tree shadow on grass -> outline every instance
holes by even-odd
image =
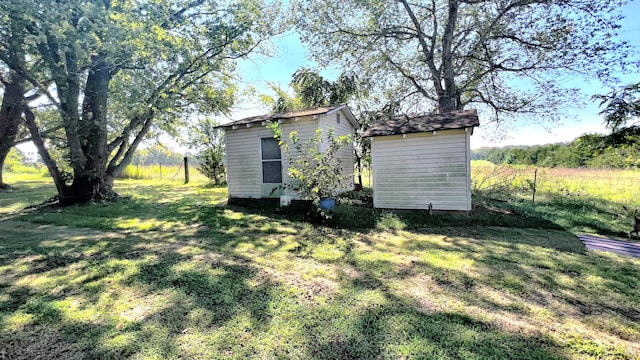
[[[270,300],[269,289],[275,285],[266,279],[262,284],[255,286],[250,286],[246,283],[257,276],[256,271],[248,262],[242,260],[238,263],[220,260],[209,260],[205,262],[206,266],[198,270],[193,269],[175,270],[182,263],[191,261],[193,257],[171,253],[163,256],[157,261],[141,266],[138,273],[125,281],[126,285],[133,286],[137,283],[147,284],[152,291],[160,291],[164,289],[176,290],[185,295],[196,306],[216,313],[209,326],[219,325],[228,321],[242,312],[248,310],[253,326],[262,327],[268,323],[269,317],[265,316],[267,305]]]
[[[486,358],[501,359],[568,359],[560,345],[542,333],[520,334],[514,329],[501,328],[487,321],[479,320],[467,314],[450,311],[438,311],[418,310],[415,302],[397,294],[394,290],[386,286],[386,280],[368,270],[371,264],[365,266],[353,259],[350,263],[358,272],[358,276],[345,278],[333,303],[328,304],[325,309],[318,309],[307,331],[307,354],[314,359],[382,359],[405,358],[450,359]],[[331,307],[350,308],[345,318],[324,315],[336,313]],[[387,276],[395,277],[393,273]]]
[[[244,258],[216,253],[212,250],[205,250],[209,245],[198,248],[185,241],[178,244],[131,234],[105,233],[102,237],[91,234],[67,238],[53,233],[49,236],[32,234],[18,245],[3,249],[0,260],[3,295],[0,299],[0,354],[8,354],[17,359],[42,358],[122,358],[137,353],[155,354],[161,357],[181,358],[187,356],[176,340],[194,328],[202,330],[223,326],[239,317],[246,317],[252,329],[262,329],[269,326],[270,318],[268,309],[272,292],[279,287],[261,274]],[[135,308],[105,312],[104,307],[123,306],[131,296]],[[161,304],[149,305],[139,302],[140,298],[154,299],[163,296],[168,296]],[[49,356],[37,352],[48,346],[51,342],[59,344],[60,351],[52,350]],[[39,279],[36,283],[29,285],[17,285],[24,278]],[[20,248],[19,252],[9,257],[5,251]],[[190,245],[196,253],[180,253]],[[143,316],[125,314],[142,310]],[[76,319],[77,315],[83,317],[89,316],[91,320]],[[24,347],[30,337],[34,344]],[[55,339],[49,329],[55,329]]]
[[[277,337],[292,336],[293,358],[397,358],[401,356],[432,358],[564,358],[565,344],[556,344],[541,332],[525,335],[459,309],[430,311],[420,307],[417,299],[392,289],[391,281],[412,277],[427,276],[442,289],[458,296],[460,300],[488,311],[500,311],[526,316],[528,309],[516,305],[530,297],[544,305],[545,293],[535,294],[526,284],[540,285],[542,291],[556,294],[582,315],[598,303],[567,292],[577,290],[552,276],[593,275],[616,280],[605,284],[610,292],[624,291],[628,301],[637,285],[626,283],[634,268],[618,272],[606,265],[600,270],[591,269],[595,264],[580,264],[586,259],[570,244],[558,244],[556,240],[571,237],[554,233],[542,240],[521,236],[529,231],[510,228],[479,228],[451,225],[429,226],[424,230],[398,233],[404,239],[404,250],[442,255],[452,252],[462,253],[488,271],[474,275],[459,269],[446,269],[434,263],[418,260],[401,266],[391,261],[351,258],[354,247],[352,237],[368,237],[370,230],[354,232],[315,228],[305,235],[306,225],[277,220],[260,212],[216,205],[202,205],[189,200],[164,203],[144,200],[137,209],[104,210],[106,220],[115,212],[118,217],[133,219],[141,216],[198,227],[188,234],[181,229],[151,234],[120,232],[113,239],[91,238],[75,242],[56,236],[56,244],[46,242],[46,236],[29,244],[5,248],[0,265],[15,264],[16,258],[36,257],[20,264],[27,267],[33,262],[33,273],[27,269],[2,281],[10,293],[10,310],[2,314],[4,320],[21,312],[34,317],[30,325],[15,329],[1,328],[1,342],[16,336],[25,344],[27,336],[46,337],[46,326],[59,330],[62,347],[75,349],[78,358],[120,358],[129,356],[238,358],[262,355],[275,357],[281,354],[273,349],[261,354],[259,344],[274,327],[284,323],[284,329]],[[295,255],[292,261],[313,259],[312,252],[319,244],[329,243],[343,255],[325,261],[333,266],[354,268],[358,276],[344,275],[336,294],[323,301],[304,303],[294,287],[283,289],[262,272],[264,267],[249,256],[243,257],[236,250],[245,245],[254,248],[259,256],[275,252]],[[60,301],[79,297],[85,302],[78,312],[91,310],[96,304],[108,308],[111,302],[119,303],[123,296],[134,296],[132,309],[118,310],[89,321],[69,318]],[[54,294],[25,288],[11,286],[18,277],[52,274],[59,278],[72,269],[78,272]],[[506,296],[513,296],[514,305],[498,302],[482,293],[475,283],[492,286]],[[394,254],[393,243],[383,244],[374,232],[368,246]],[[199,332],[206,334],[198,338],[198,348],[184,349],[190,338]],[[442,241],[425,243],[421,232],[443,237]],[[546,250],[538,254],[529,254],[522,245],[535,245]],[[615,309],[624,302],[610,302],[608,310],[622,312],[625,308]],[[127,272],[117,264],[132,260]],[[117,292],[113,283],[134,294]],[[538,230],[535,235],[544,236],[545,232]],[[157,211],[144,213],[158,205]]]
[[[639,301],[635,290],[640,286],[640,279],[632,274],[637,273],[638,263],[631,260],[609,258],[591,254],[584,256],[582,252],[542,245],[537,249],[533,246],[522,247],[521,244],[532,245],[527,241],[506,241],[503,237],[510,229],[495,229],[501,233],[485,239],[475,236],[469,238],[461,234],[447,232],[440,241],[430,241],[419,234],[404,233],[405,239],[402,245],[377,243],[377,250],[393,252],[395,245],[410,253],[419,252],[433,256],[410,261],[411,265],[401,266],[391,264],[382,266],[389,278],[397,278],[426,275],[436,284],[456,293],[459,298],[489,311],[504,311],[519,315],[528,315],[530,305],[542,307],[559,318],[573,314],[580,320],[584,316],[599,316],[606,308],[607,314],[628,323],[640,321],[640,313],[636,309]],[[450,253],[460,257],[466,262],[456,266],[453,261],[444,267],[440,259],[446,259]],[[499,291],[503,299],[499,302],[494,299],[493,291]],[[359,269],[367,269],[360,264]]]
[[[565,196],[558,194],[554,194],[539,202],[534,205],[529,202],[522,201],[509,203],[507,206],[517,212],[529,214],[551,221],[567,231],[587,232],[611,236],[626,236],[631,229],[632,213],[624,210],[624,204],[591,196]]]
[[[396,304],[392,306],[384,305],[367,309],[360,313],[356,319],[349,319],[349,327],[341,332],[336,332],[326,329],[322,337],[318,337],[315,331],[309,334],[309,356],[314,359],[377,359],[410,358],[449,359],[466,359],[470,358],[487,359],[568,359],[553,341],[543,336],[531,337],[510,333],[496,328],[488,323],[476,320],[466,315],[456,313],[438,312],[429,314],[418,312],[415,309]],[[402,346],[388,339],[400,339],[406,344]]]

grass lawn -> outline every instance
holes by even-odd
[[[483,214],[479,225],[468,219],[425,222],[418,227],[380,227],[363,230],[331,229],[239,207],[226,206],[226,188],[126,180],[118,182],[116,190],[126,197],[117,203],[33,211],[16,211],[28,204],[44,200],[56,193],[46,178],[6,177],[16,188],[0,195],[0,359],[116,359],[243,358],[328,359],[640,359],[640,260],[604,253],[587,252],[574,235],[550,220],[540,222],[535,213],[521,215],[506,223],[498,215]],[[384,213],[380,223],[388,222],[394,214]]]

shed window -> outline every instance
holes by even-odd
[[[341,116],[338,112],[338,114],[336,114],[336,120],[339,125],[341,121]]]
[[[262,160],[268,160],[281,159],[281,151],[278,140],[274,138],[261,138],[262,156]]]
[[[282,167],[280,161],[265,161],[262,163],[263,173],[263,183],[282,183]]]
[[[281,152],[278,140],[274,138],[261,138],[261,149],[262,167],[263,183],[282,183],[282,175]]]

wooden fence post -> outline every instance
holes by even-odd
[[[184,168],[185,180],[185,184],[189,183],[189,173],[188,162],[188,158],[186,155],[183,159],[184,163]]]
[[[536,168],[534,172],[533,190],[532,197],[532,203],[535,204],[535,198],[537,183],[537,175],[538,169]]]

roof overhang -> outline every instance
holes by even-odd
[[[432,114],[428,114],[416,116],[395,116],[383,121],[375,123],[364,132],[363,137],[385,136],[437,131],[458,129],[473,128],[480,125],[478,115],[474,108],[469,110],[463,110]]]
[[[281,122],[289,120],[296,120],[305,117],[310,116],[315,119],[321,115],[327,115],[335,113],[339,111],[343,111],[352,127],[356,129],[360,127],[360,126],[354,115],[346,104],[342,104],[338,105],[334,105],[287,112],[276,114],[269,114],[249,117],[223,124],[216,126],[216,128],[230,129],[247,128],[253,127],[257,124],[265,125],[270,122]]]
[[[337,112],[342,110],[346,115],[348,120],[354,129],[359,129],[360,125],[348,106],[345,104],[343,104],[339,106],[332,110],[327,112],[326,115],[329,115]]]

